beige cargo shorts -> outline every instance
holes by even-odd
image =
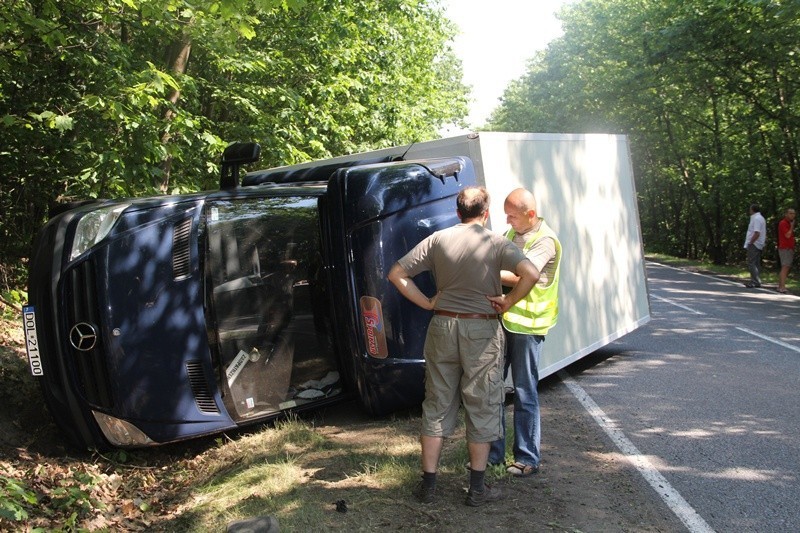
[[[426,436],[449,437],[457,427],[459,406],[463,404],[465,412],[466,437],[469,442],[492,442],[502,437],[502,417],[504,387],[502,374],[506,340],[500,320],[453,318],[435,315],[429,324],[424,350],[426,360],[425,393],[423,408],[422,434]]]

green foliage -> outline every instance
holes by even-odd
[[[0,290],[0,301],[7,305],[0,306],[0,310],[5,318],[16,318],[19,309],[28,301],[27,291],[19,289],[10,289],[8,290]]]
[[[59,524],[59,531],[75,531],[81,521],[95,512],[104,510],[105,505],[93,495],[93,491],[101,480],[98,475],[87,471],[77,471],[67,470],[49,487],[42,485],[43,493],[38,493],[24,482],[4,475],[0,475],[0,527],[6,528],[10,524],[24,524],[34,517],[38,519],[46,517],[54,524]]]
[[[102,508],[102,503],[91,495],[91,490],[97,483],[97,476],[86,472],[78,472],[71,478],[63,480],[60,486],[52,490],[50,494],[51,501],[51,505],[55,511],[63,511],[67,510],[72,511],[68,514],[73,518],[79,515],[83,515],[96,508]]]
[[[118,449],[111,452],[109,457],[104,457],[108,460],[113,463],[120,464],[125,464],[129,459],[129,452],[123,449]]]
[[[355,151],[434,138],[442,125],[462,122],[467,110],[466,89],[462,83],[460,67],[448,45],[454,30],[434,0],[326,0],[315,2],[296,0],[48,0],[9,0],[0,5],[0,69],[9,75],[0,80],[0,165],[4,186],[0,194],[0,257],[17,264],[28,255],[34,235],[57,203],[82,199],[185,192],[216,187],[220,152],[230,141],[245,140],[261,142],[263,166],[293,163]]]
[[[800,29],[800,6],[797,2],[705,0],[664,0],[632,3],[624,0],[583,0],[561,11],[565,34],[529,63],[527,74],[510,85],[487,127],[493,130],[624,133],[630,136],[644,240],[647,249],[691,257],[708,257],[716,263],[744,258],[742,244],[747,223],[747,205],[759,202],[771,228],[787,205],[800,205],[800,51],[796,37]]]
[[[13,304],[21,305],[27,301],[27,291],[22,290],[18,289],[12,289],[10,290],[1,292],[3,299]]]
[[[26,485],[20,481],[2,476],[0,476],[0,518],[17,522],[28,519],[28,513],[26,509],[37,504],[38,500],[35,493],[28,489]]]

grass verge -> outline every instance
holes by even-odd
[[[662,254],[647,253],[645,257],[648,261],[652,261],[680,268],[724,277],[744,283],[751,278],[745,265],[737,264],[719,265],[706,261],[684,259]],[[775,262],[765,262],[761,271],[762,285],[773,288],[777,286],[779,269]],[[794,294],[800,294],[800,284],[797,273],[798,269],[796,265],[790,272],[786,285],[787,290]]]

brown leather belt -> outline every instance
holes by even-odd
[[[433,314],[455,318],[474,319],[488,319],[495,320],[499,318],[499,314],[490,314],[468,313],[456,313],[448,311],[442,310],[435,310]]]

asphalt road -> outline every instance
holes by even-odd
[[[615,434],[632,446],[627,453],[645,465],[640,471],[653,477],[653,497],[662,497],[687,515],[684,524],[692,531],[800,532],[800,298],[764,289],[749,289],[729,281],[649,263],[647,267],[652,321],[565,370],[599,410],[598,420],[613,441]]]

